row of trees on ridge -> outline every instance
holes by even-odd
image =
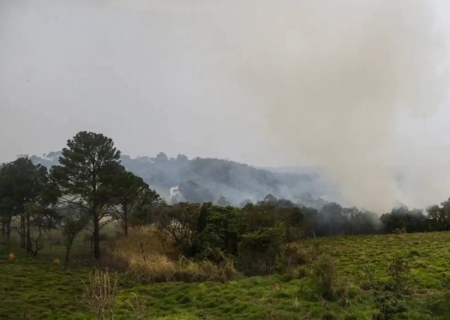
[[[426,213],[420,210],[410,210],[405,207],[396,208],[380,217],[373,213],[353,208],[345,208],[334,202],[324,204],[320,209],[299,206],[286,199],[278,199],[271,195],[256,204],[248,202],[241,208],[230,206],[224,197],[217,203],[177,203],[169,206],[143,179],[128,171],[120,163],[120,151],[115,148],[112,139],[100,134],[83,131],[68,141],[59,159],[59,164],[49,170],[24,156],[0,167],[0,220],[2,228],[2,236],[8,244],[13,230],[19,235],[21,248],[34,255],[43,247],[42,233],[53,228],[61,228],[66,239],[67,246],[66,265],[73,240],[85,228],[92,232],[93,256],[100,259],[100,229],[112,220],[122,223],[124,236],[128,234],[130,227],[153,224],[160,232],[162,239],[170,237],[186,256],[219,261],[228,255],[237,256],[244,269],[257,262],[260,256],[269,257],[270,264],[265,260],[265,266],[275,263],[275,257],[280,245],[302,239],[345,234],[372,234],[379,233],[441,231],[450,229],[450,201],[428,208]]]

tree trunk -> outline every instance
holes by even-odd
[[[66,254],[64,264],[64,268],[67,269],[68,269],[69,256],[71,249],[73,240],[69,239],[68,238],[69,243],[67,245],[66,250]]]
[[[25,217],[24,213],[22,213],[20,219],[21,219],[20,230],[21,228],[20,237],[21,241],[20,242],[20,247],[23,249],[27,248],[26,247],[25,240],[25,229],[26,231],[25,224]]]
[[[124,232],[124,236],[127,237],[128,235],[128,204],[124,204],[122,207],[123,214]]]
[[[100,228],[99,223],[99,219],[96,217],[95,216],[93,223],[94,221],[94,231],[93,235],[94,245],[94,257],[95,259],[99,259],[100,257],[100,251],[99,234]]]
[[[6,245],[8,249],[10,247],[10,243],[11,227],[11,222],[10,219],[8,224],[7,222],[6,229],[6,242],[7,240]]]
[[[31,253],[32,251],[31,231],[30,214],[28,211],[26,214],[26,249],[28,253]]]

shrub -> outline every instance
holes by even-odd
[[[388,272],[391,277],[390,281],[383,285],[378,287],[378,289],[374,291],[375,303],[380,312],[373,315],[373,320],[390,320],[402,314],[408,310],[402,300],[402,294],[407,292],[410,278],[410,268],[408,262],[405,260],[399,257],[392,259],[388,267]]]
[[[317,281],[318,289],[322,296],[329,299],[334,295],[337,278],[337,267],[335,261],[331,256],[327,255],[322,255],[316,263],[314,267],[314,273],[316,277]]]
[[[323,315],[322,320],[335,320],[339,318],[333,313],[325,313],[327,314]]]
[[[137,320],[145,320],[146,318],[147,308],[148,308],[144,300],[141,299],[134,293],[131,294],[135,297],[134,302],[133,302],[128,299],[124,301],[132,308],[134,315],[134,319]]]
[[[257,275],[264,275],[272,273],[275,271],[277,257],[281,249],[283,243],[284,233],[284,229],[282,225],[278,225],[275,227],[263,227],[253,232],[247,233],[243,235],[238,247],[238,268],[246,274],[250,276]]]
[[[407,311],[407,307],[403,304],[401,300],[390,292],[386,291],[378,290],[374,292],[375,298],[375,303],[379,310],[379,312],[373,315],[373,320],[390,320],[395,319],[396,315],[400,315]]]
[[[93,274],[90,275],[88,282],[88,284],[85,284],[86,290],[84,297],[85,302],[92,310],[96,314],[97,319],[101,320],[105,320],[105,315],[108,314],[110,319],[114,319],[114,310],[115,298],[118,292],[117,287],[117,279],[112,282],[109,275],[107,271],[103,272],[95,269]]]
[[[399,293],[406,293],[409,288],[408,287],[410,280],[410,268],[409,263],[405,259],[399,258],[393,258],[389,265],[388,271],[391,277],[391,282],[393,290]]]
[[[138,227],[129,231],[128,237],[122,237],[116,242],[114,247],[101,261],[102,265],[117,271],[127,272],[140,283],[148,283],[178,281],[188,282],[207,281],[218,281],[222,282],[235,278],[238,274],[234,266],[234,260],[223,254],[220,263],[216,263],[204,260],[196,261],[192,259],[188,259],[183,256],[179,255],[180,249],[175,246],[175,242],[169,237],[161,241],[161,231],[151,227]]]
[[[374,268],[370,265],[367,264],[361,267],[361,275],[359,276],[360,284],[361,289],[366,290],[374,289],[376,287],[375,272]]]
[[[178,256],[180,252],[175,246],[174,241],[170,238],[165,236],[160,230],[148,226],[146,227],[136,227],[129,230],[128,236],[119,238],[114,245],[113,251],[118,252],[139,253],[142,259],[144,259],[146,255],[158,254],[159,255],[166,255],[170,257],[174,257]]]

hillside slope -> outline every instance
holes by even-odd
[[[310,170],[305,174],[300,171],[296,173],[257,168],[248,165],[226,160],[206,158],[199,158],[189,159],[183,155],[179,155],[175,158],[169,158],[163,153],[159,153],[155,158],[145,157],[132,158],[126,155],[122,156],[121,160],[126,169],[141,177],[164,198],[170,200],[170,188],[178,186],[181,194],[179,199],[191,202],[204,202],[208,201],[217,202],[223,195],[227,202],[233,205],[240,205],[244,200],[259,201],[269,194],[279,197],[285,198],[297,203],[314,207],[320,207],[324,202],[320,197],[339,202],[339,195],[336,189],[319,174]],[[61,152],[52,152],[41,157],[32,155],[32,161],[50,167],[57,164]]]

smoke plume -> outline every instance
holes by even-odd
[[[5,48],[0,54],[0,83],[5,94],[0,96],[0,103],[9,109],[2,126],[6,136],[17,136],[4,148],[11,154],[19,152],[16,141],[29,141],[29,145],[21,144],[21,148],[36,153],[37,139],[47,141],[41,152],[59,148],[65,140],[80,130],[102,131],[115,139],[119,148],[128,153],[155,152],[165,145],[174,154],[181,152],[195,156],[213,156],[254,164],[321,165],[339,185],[345,198],[355,205],[379,212],[389,210],[398,200],[410,206],[423,206],[443,200],[450,195],[450,153],[441,148],[423,150],[423,146],[440,146],[435,135],[424,133],[426,119],[439,113],[447,98],[447,44],[444,35],[448,33],[446,1],[430,0],[154,0],[73,0],[56,3],[52,0],[43,0],[38,2],[4,1],[0,4],[0,42]]]
[[[445,170],[448,160],[438,163],[439,155],[435,153],[421,154],[414,141],[399,141],[394,133],[400,119],[407,117],[425,118],[437,111],[445,101],[448,82],[443,72],[446,66],[446,48],[435,2],[422,0],[406,1],[314,1],[274,1],[261,6],[242,25],[240,52],[227,65],[233,72],[233,76],[252,97],[267,121],[266,137],[280,154],[294,159],[306,158],[324,166],[330,175],[337,180],[345,197],[357,205],[380,212],[388,210],[398,201],[411,205],[423,206],[444,199],[450,195],[448,174]],[[400,172],[403,178],[396,181],[393,177]],[[399,172],[393,171],[395,166],[400,166]]]

